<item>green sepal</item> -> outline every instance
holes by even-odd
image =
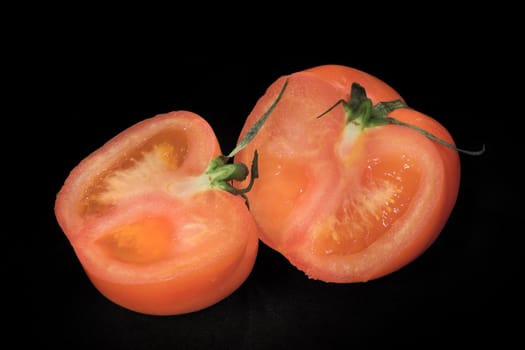
[[[254,183],[255,179],[259,177],[258,170],[258,153],[255,149],[250,171],[244,163],[226,163],[230,158],[223,156],[218,156],[212,160],[205,174],[209,176],[211,187],[223,190],[235,195],[239,195],[244,198],[248,207],[249,207],[248,199],[245,194],[250,191]],[[233,186],[231,181],[244,181],[247,177],[250,173],[250,183],[244,188],[240,189]]]
[[[388,116],[388,114],[397,109],[410,107],[400,100],[396,100],[384,102],[380,102],[374,105],[371,100],[367,97],[365,89],[359,84],[354,82],[351,87],[351,91],[349,101],[342,99],[338,101],[327,110],[316,118],[322,117],[336,107],[337,105],[342,104],[345,115],[345,120],[346,124],[352,123],[359,126],[361,130],[368,128],[391,124],[407,127],[418,132],[430,139],[456,151],[471,155],[481,155],[485,150],[484,144],[482,149],[477,151],[473,151],[461,149],[416,126],[403,122]]]
[[[254,183],[254,180],[259,177],[258,170],[258,153],[255,149],[250,171],[244,163],[230,163],[230,160],[239,152],[246,147],[249,143],[256,135],[279,102],[288,84],[288,79],[286,79],[277,97],[268,109],[247,132],[245,136],[232,151],[227,155],[221,155],[216,157],[211,160],[205,173],[209,178],[211,187],[223,190],[235,195],[239,195],[243,197],[248,207],[249,205],[246,193],[250,191]],[[232,181],[244,181],[250,174],[250,181],[247,187],[241,189],[237,188],[232,185]]]

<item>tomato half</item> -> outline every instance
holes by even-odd
[[[325,65],[278,78],[257,102],[245,123],[239,137],[243,137],[259,115],[273,100],[283,84],[288,81],[288,89],[266,123],[248,146],[235,157],[236,161],[246,162],[255,148],[259,153],[259,178],[248,195],[252,213],[260,229],[260,240],[283,255],[294,265],[313,279],[339,283],[362,282],[378,278],[398,270],[423,253],[437,238],[444,226],[455,204],[459,188],[460,168],[458,152],[430,139],[413,128],[390,123],[366,128],[356,120],[348,123],[348,114],[342,104],[330,109],[341,99],[348,100],[354,83],[360,84],[373,104],[403,99],[392,87],[374,76],[353,68],[335,65]],[[409,108],[400,108],[389,112],[388,117],[424,130],[453,146],[454,142],[446,128],[429,116]]]
[[[89,278],[100,292],[118,305],[137,312],[155,315],[171,315],[192,312],[211,306],[234,292],[246,279],[252,270],[258,250],[257,228],[243,198],[212,186],[208,171],[211,160],[220,155],[221,151],[216,137],[208,123],[198,115],[184,110],[159,115],[142,121],[119,134],[79,163],[71,172],[57,195],[55,206],[56,217]]]

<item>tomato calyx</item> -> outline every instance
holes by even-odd
[[[244,199],[247,206],[249,207],[248,199],[245,194],[250,191],[256,178],[258,178],[258,153],[255,149],[250,170],[244,163],[230,163],[236,154],[246,147],[249,143],[256,135],[276,106],[280,100],[288,84],[288,80],[286,80],[277,97],[268,109],[247,132],[245,136],[228,155],[221,155],[212,159],[205,173],[209,178],[211,187],[223,190],[235,195],[240,195]],[[244,188],[236,188],[232,185],[232,181],[244,181],[247,177],[250,173],[250,183]]]
[[[209,178],[211,187],[223,190],[235,195],[239,195],[243,197],[248,207],[249,205],[247,198],[245,194],[250,191],[256,178],[258,178],[258,154],[255,150],[250,171],[244,163],[229,163],[230,157],[222,155],[212,159],[205,173]],[[239,189],[234,187],[231,183],[233,180],[242,181],[247,178],[248,174],[250,174],[250,182],[245,188]]]
[[[391,124],[407,127],[418,132],[428,138],[458,152],[464,153],[470,155],[482,155],[485,151],[485,144],[480,150],[474,151],[459,148],[452,144],[415,125],[409,124],[388,116],[389,113],[397,109],[404,108],[411,108],[399,99],[391,101],[381,102],[373,105],[372,100],[368,98],[365,89],[359,84],[354,82],[351,87],[351,93],[348,101],[341,99],[316,118],[320,118],[328,113],[340,104],[342,105],[345,113],[345,124],[361,131],[368,128]]]

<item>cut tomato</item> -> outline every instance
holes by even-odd
[[[211,306],[234,292],[246,280],[254,265],[258,247],[257,228],[243,198],[214,186],[215,175],[209,166],[221,153],[217,139],[211,128],[203,118],[191,112],[180,111],[159,115],[145,120],[122,132],[86,158],[70,173],[56,198],[55,211],[58,222],[69,240],[89,278],[100,292],[118,305],[137,312],[156,315],[171,315],[192,312]]]
[[[442,125],[430,117],[404,106],[404,101],[394,89],[379,79],[350,67],[326,65],[278,78],[255,105],[241,132],[242,138],[258,116],[274,99],[281,86],[288,81],[287,91],[269,119],[249,145],[234,158],[245,163],[256,148],[259,153],[259,178],[248,195],[252,212],[260,229],[260,240],[283,255],[311,278],[329,282],[343,283],[368,281],[396,271],[423,253],[436,239],[446,223],[457,198],[460,174],[459,157],[451,136]],[[422,133],[421,129],[451,146],[447,147]]]

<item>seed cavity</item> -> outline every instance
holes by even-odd
[[[180,167],[187,153],[187,145],[185,136],[179,132],[173,132],[169,134],[161,134],[137,146],[135,150],[130,151],[113,165],[93,180],[92,184],[86,191],[79,208],[80,215],[98,214],[106,211],[119,200],[130,196],[168,186],[167,178]],[[168,138],[176,140],[180,141],[175,144],[167,141]]]

